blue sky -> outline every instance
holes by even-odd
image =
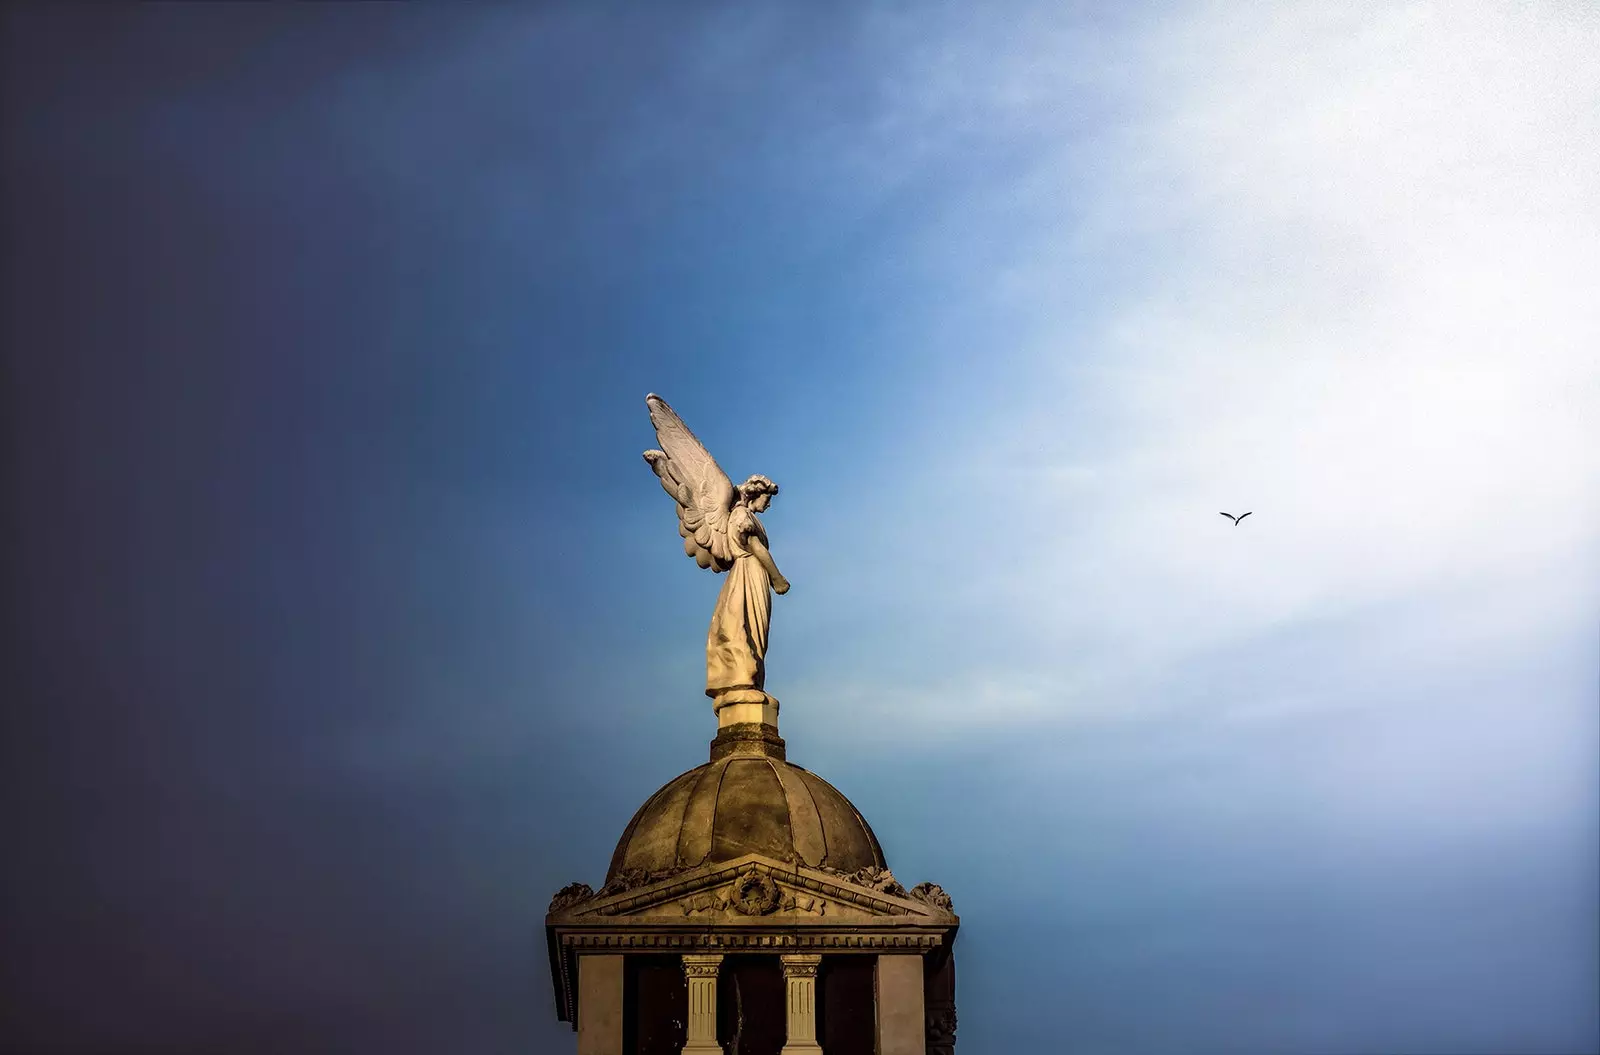
[[[715,724],[702,692],[703,637],[718,581],[681,556],[670,506],[638,454],[654,443],[642,396],[663,393],[737,479],[759,471],[783,488],[765,522],[792,591],[776,601],[768,673],[792,759],[830,779],[868,815],[901,881],[942,883],[959,910],[962,1051],[1571,1055],[1600,1049],[1596,1012],[1600,325],[1600,14],[1584,3],[1100,5],[211,5],[6,9],[3,104],[10,614],[18,621],[5,772],[17,810],[5,966],[17,1047],[46,1052],[566,1051],[573,1038],[551,1008],[540,928],[550,893],[575,879],[596,884],[633,809],[704,755]]]

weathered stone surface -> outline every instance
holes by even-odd
[[[587,900],[595,896],[595,892],[585,883],[572,883],[562,888],[552,899],[548,911],[552,913],[560,911],[570,906]]]
[[[930,883],[921,883],[910,889],[909,895],[946,912],[953,912],[953,903],[951,897],[939,885]]]
[[[880,953],[877,960],[877,999],[878,1055],[926,1055],[924,991],[924,969],[922,957],[916,954]]]
[[[711,745],[710,761],[716,762],[733,754],[756,755],[775,758],[781,761],[786,760],[786,744],[773,725],[760,722],[742,722],[721,727]]]
[[[786,981],[786,1011],[787,1039],[780,1055],[824,1055],[817,1041],[816,1004],[816,978],[823,957],[819,954],[788,954],[781,957],[781,967]]]
[[[621,1055],[623,1047],[624,1009],[624,956],[611,954],[585,954],[578,957],[579,998],[577,1011],[578,1055]]]
[[[866,820],[844,796],[817,775],[767,754],[730,753],[674,779],[648,799],[629,824],[617,846],[607,876],[608,885],[632,869],[641,874],[661,874],[731,860],[753,853],[779,861],[826,868],[849,874],[869,868],[886,870],[882,851]]]
[[[546,928],[559,1016],[571,1022],[578,986],[578,957],[589,953],[656,954],[879,954],[920,956],[947,950],[961,922],[953,915],[882,880],[887,873],[876,869],[860,870],[897,889],[876,889],[831,872],[751,854],[736,861],[690,869],[609,895],[602,892],[547,915]]]
[[[926,1023],[926,1055],[955,1055],[957,1016],[955,998],[955,960],[952,948],[946,947],[926,957],[925,966],[924,996]]]
[[[870,866],[851,872],[825,866],[821,869],[845,881],[867,889],[900,897],[907,897],[907,892],[888,869]]]
[[[830,924],[925,928],[941,933],[959,922],[956,916],[898,888],[886,890],[867,887],[834,873],[751,854],[732,862],[685,870],[626,889],[604,889],[590,898],[552,911],[546,922],[557,927],[618,926],[625,920],[648,927],[679,929],[687,916],[722,925],[770,924],[779,927],[819,924],[825,916]]]
[[[687,1055],[696,1052],[721,1055],[723,1048],[717,1043],[718,977],[723,958],[722,954],[685,954],[682,959],[688,990],[688,1017],[686,1042],[683,1052]]]

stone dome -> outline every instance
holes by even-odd
[[[781,739],[775,744],[723,753],[714,745],[711,761],[678,776],[652,795],[634,816],[617,845],[607,875],[608,884],[625,871],[663,873],[727,861],[755,852],[788,863],[853,872],[868,867],[887,868],[881,848],[865,818],[842,794],[818,776],[784,759]]]

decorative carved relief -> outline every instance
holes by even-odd
[[[748,908],[735,900],[737,886],[730,886],[686,898],[676,903],[685,916],[713,915],[726,913],[733,908],[747,915],[763,915],[769,913],[759,910],[761,902],[752,902]],[[817,916],[825,916],[827,904],[825,899],[802,894],[796,894],[777,888],[775,908],[767,911],[794,912]]]
[[[824,867],[821,870],[847,882],[878,892],[898,896],[905,896],[907,892],[889,870],[868,866],[852,873],[846,873],[836,869]]]
[[[732,891],[728,886],[720,889],[695,895],[678,902],[685,916],[692,916],[706,914],[721,914],[728,911]]]
[[[954,915],[950,896],[937,884],[921,883],[908,892],[888,869],[868,867],[848,873],[825,866],[817,870],[829,877],[806,877],[801,869],[793,875],[755,864],[742,864],[738,868],[705,875],[703,870],[684,868],[652,872],[635,868],[620,871],[596,893],[577,883],[563,890],[553,912],[587,900],[606,901],[593,910],[607,916],[651,915],[663,912],[691,917],[724,915],[763,916],[788,913],[819,917],[863,911],[870,915],[904,915],[909,909],[885,903],[884,898],[899,898],[921,902],[936,913]],[[632,892],[655,887],[655,895],[638,896]],[[724,885],[708,889],[703,883],[720,879]],[[681,879],[682,873],[695,873],[697,878]]]
[[[929,1007],[925,1022],[926,1034],[926,1047],[929,1055],[953,1055],[956,1039],[957,1017],[956,1008],[952,1005]]]
[[[785,892],[779,906],[780,910],[787,912],[798,912],[818,916],[822,916],[826,914],[827,903],[825,899],[804,895],[794,894]]]
[[[693,978],[706,978],[715,979],[718,975],[723,957],[719,955],[685,955],[681,960],[686,977]]]
[[[649,880],[648,873],[641,869],[624,869],[602,887],[598,893],[599,897],[609,897],[646,884]]]
[[[742,913],[748,915],[766,915],[778,909],[780,897],[776,883],[769,876],[755,872],[749,872],[739,877],[733,885],[731,903]]]
[[[587,934],[563,934],[560,939],[562,946],[578,949],[603,948],[670,948],[682,951],[697,949],[818,949],[857,949],[932,950],[944,943],[942,935],[922,933],[883,933],[863,932],[854,925],[845,925],[848,929],[820,931],[770,929],[744,933],[723,931],[694,934],[617,931]]]
[[[908,895],[946,912],[953,912],[953,903],[951,898],[940,886],[930,883],[921,883],[911,889]]]
[[[686,869],[672,869],[655,872],[648,872],[643,869],[633,868],[621,871],[597,892],[596,897],[608,897],[658,882]]]
[[[548,910],[551,913],[559,912],[573,905],[593,898],[596,894],[589,885],[584,883],[573,883],[564,887],[553,897]]]

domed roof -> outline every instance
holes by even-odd
[[[616,847],[607,875],[607,884],[625,871],[670,872],[758,853],[783,862],[854,872],[866,867],[887,868],[880,846],[865,818],[843,795],[815,774],[785,761],[779,739],[777,750],[722,754],[714,748],[712,761],[678,776],[652,795],[636,813]]]

